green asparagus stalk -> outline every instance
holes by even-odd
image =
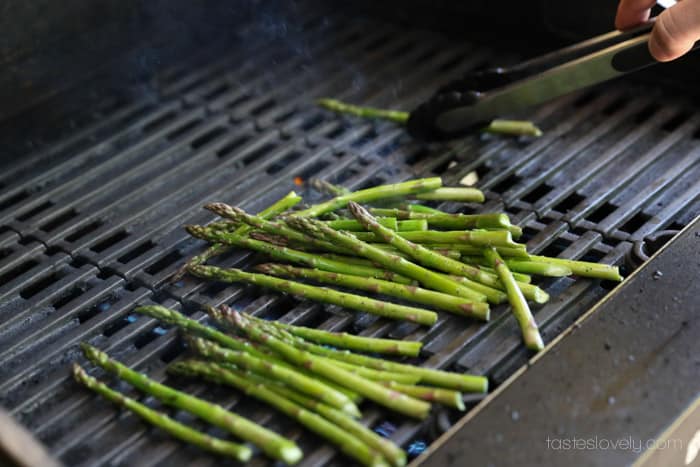
[[[500,213],[472,214],[474,215],[439,213],[440,214],[419,212],[394,209],[372,208],[368,210],[375,216],[388,217],[393,217],[399,220],[415,220],[417,219],[426,220],[429,226],[444,229],[459,230],[498,228],[507,229],[511,224],[506,214]]]
[[[458,187],[443,187],[432,191],[412,195],[413,198],[421,200],[434,200],[445,201],[468,202],[475,202],[480,203],[484,202],[485,198],[483,194],[480,190],[474,188]]]
[[[368,380],[381,383],[389,381],[393,381],[402,384],[409,385],[413,385],[420,382],[420,378],[414,375],[377,370],[360,366],[345,362],[341,362],[323,357],[319,356],[319,358],[323,359],[328,363],[339,367],[345,369],[345,370]]]
[[[310,343],[298,338],[293,337],[289,342],[293,342],[293,346],[307,352],[344,362],[384,371],[412,374],[421,377],[421,383],[464,392],[488,392],[488,381],[486,377],[449,372],[400,363],[342,350],[337,350]],[[237,326],[234,319],[243,320],[240,314],[225,306],[221,306],[222,316],[228,325]],[[270,329],[269,325],[265,326],[261,324],[263,328]]]
[[[343,413],[336,409],[286,387],[273,380],[261,377],[255,374],[248,374],[247,377],[252,381],[261,384],[284,397],[297,403],[312,411],[316,412],[376,450],[383,453],[386,459],[390,461],[395,467],[403,467],[406,462],[406,456],[404,452],[392,442],[380,436],[376,433],[359,422],[348,417]]]
[[[340,253],[347,253],[347,250],[339,248],[331,243],[322,241],[304,234],[288,227],[286,224],[267,221],[257,216],[250,215],[240,208],[230,206],[223,203],[209,203],[204,207],[222,217],[230,219],[236,222],[245,224],[253,228],[259,229],[267,233],[280,236],[292,241],[300,242],[322,250]],[[396,223],[394,218],[394,224]]]
[[[361,231],[365,229],[360,223],[353,219],[337,219],[339,220],[326,221],[325,223],[331,227],[337,230],[356,231]],[[398,224],[396,218],[388,217],[387,217],[377,219],[384,226],[392,230],[398,230]]]
[[[415,243],[419,243],[428,248],[434,250],[441,250],[460,251],[463,255],[472,256],[482,255],[482,249],[484,248],[462,243],[444,243],[422,242],[417,242],[414,240],[410,240]],[[516,258],[526,260],[530,260],[530,256],[525,249],[520,247],[512,248],[496,247],[496,248],[500,255],[510,258]]]
[[[491,268],[492,267],[487,266],[488,262],[482,257],[473,257],[465,256],[467,257],[462,257],[462,261],[467,264],[471,265],[476,266],[481,270],[487,273],[497,276],[496,271]],[[517,282],[521,282],[527,284],[532,283],[532,277],[529,275],[512,271],[513,276]]]
[[[362,107],[345,103],[335,99],[323,98],[317,101],[318,105],[332,111],[339,113],[351,115],[363,118],[387,120],[401,124],[405,124],[408,119],[409,113],[401,111],[380,109],[369,107]]]
[[[177,282],[186,272],[188,267],[201,264],[205,264],[211,258],[225,253],[230,250],[230,246],[216,243],[200,254],[191,258],[180,268],[176,272],[171,279],[171,282]],[[284,212],[300,202],[302,198],[292,191],[290,193],[259,213],[258,216],[263,219],[270,219]],[[239,235],[243,235],[249,231],[248,226],[242,226],[235,232]]]
[[[562,277],[572,275],[572,270],[568,267],[557,264],[550,264],[532,261],[528,261],[515,259],[504,259],[505,263],[511,271],[516,280],[523,281],[516,273],[522,273],[552,277]],[[483,265],[489,263],[483,257],[473,256],[462,256],[462,260],[470,264],[478,264]]]
[[[315,270],[295,267],[278,264],[263,264],[256,266],[257,270],[269,275],[313,280],[322,283],[372,292],[391,296],[431,306],[446,311],[487,321],[489,317],[489,306],[485,303],[481,303],[486,297],[474,292],[474,298],[482,300],[469,301],[455,296],[432,291],[413,286],[403,285],[381,280]],[[378,350],[364,350],[376,352]],[[354,350],[363,350],[362,347]]]
[[[351,234],[345,232],[333,230],[322,223],[311,219],[293,217],[286,220],[300,229],[317,236],[325,236],[327,240],[335,242],[349,249],[353,249],[357,254],[373,261],[397,273],[414,279],[421,283],[428,288],[467,299],[474,300],[474,292],[439,274],[424,268],[401,257],[387,252],[359,240]]]
[[[525,247],[513,241],[512,236],[509,231],[505,230],[497,231],[473,230],[469,231],[416,231],[398,232],[398,236],[415,243],[419,243],[423,244],[428,243],[464,243],[482,248],[491,246],[518,249],[524,250]],[[372,232],[355,232],[357,238],[366,242],[382,242],[381,237]]]
[[[246,352],[237,351],[221,347],[212,342],[199,338],[189,340],[193,347],[198,353],[209,359],[231,363],[240,368],[267,376],[284,382],[291,387],[299,391],[335,407],[352,416],[356,417],[360,416],[359,409],[346,395],[334,389],[315,379],[311,378],[292,369],[276,364],[268,358],[264,359],[253,356]]]
[[[302,452],[295,443],[267,429],[229,411],[220,406],[184,393],[150,379],[144,375],[131,369],[111,358],[107,354],[83,342],[81,347],[86,357],[97,365],[110,372],[142,391],[151,395],[166,404],[189,412],[210,423],[225,429],[236,436],[254,444],[272,458],[284,461],[289,464],[294,464],[302,458]]]
[[[353,402],[357,404],[361,402],[362,398],[358,393],[319,376],[305,369],[293,365],[275,354],[269,349],[261,347],[257,350],[259,355],[264,355],[266,360],[276,365],[291,369],[313,378],[339,392],[343,393]],[[223,327],[235,331],[236,327],[225,318],[224,311],[229,309],[223,305],[218,308],[207,306],[206,310],[209,316],[216,322]]]
[[[382,185],[338,196],[330,200],[297,212],[294,215],[299,216],[316,217],[327,212],[333,211],[345,207],[349,201],[353,201],[363,203],[371,202],[383,199],[405,196],[434,190],[438,188],[442,185],[442,181],[438,176],[433,178],[418,179],[400,183],[387,185]]]
[[[436,214],[444,214],[444,212],[440,210],[423,205],[414,203],[409,203],[401,206],[400,205],[400,209],[404,209],[413,212],[429,213]]]
[[[523,340],[528,348],[538,351],[545,348],[536,323],[525,298],[512,276],[508,268],[498,253],[493,249],[485,249],[484,256],[498,273],[506,289],[513,312],[520,326],[523,336]]]
[[[420,419],[426,418],[430,409],[430,404],[407,396],[382,386],[377,383],[356,375],[322,359],[315,355],[292,346],[279,339],[248,323],[235,311],[228,309],[228,314],[237,327],[251,339],[267,346],[282,356],[291,363],[302,366],[311,371],[356,391],[379,404],[403,414]]]
[[[444,276],[486,297],[487,302],[491,304],[500,304],[507,301],[507,296],[505,292],[499,289],[490,287],[462,276],[446,275]]]
[[[323,256],[331,258],[338,258],[339,262],[344,260],[341,258],[353,258],[355,261],[350,264],[360,264],[375,267],[376,265],[369,260],[366,259],[343,255],[327,254],[324,253]],[[404,258],[405,259],[410,259],[410,256],[403,253],[390,245],[382,243],[375,243],[371,245],[378,248]],[[435,252],[452,259],[457,260],[461,259],[461,252],[454,250],[433,250]]]
[[[531,255],[530,259],[535,262],[562,266],[570,269],[572,273],[578,276],[596,278],[614,281],[622,281],[623,279],[619,272],[618,266],[581,261],[547,257],[543,256]]]
[[[283,329],[301,338],[321,344],[357,351],[383,354],[414,357],[419,355],[422,345],[420,341],[409,341],[368,337],[354,335],[344,332],[333,332],[301,326],[288,324],[276,321],[269,324]]]
[[[412,242],[381,226],[371,214],[359,204],[351,202],[349,208],[351,212],[366,228],[401,252],[410,256],[416,261],[424,266],[439,270],[449,274],[467,277],[473,280],[492,287],[500,285],[497,276],[485,272],[476,267],[445,257],[434,251]]]
[[[312,178],[309,183],[316,190],[322,193],[329,194],[333,196],[338,196],[348,194],[352,192],[350,189],[337,185],[332,184],[329,182],[316,178]]]
[[[176,326],[194,335],[199,336],[214,342],[225,348],[249,353],[250,354],[259,358],[266,358],[267,356],[258,350],[248,342],[237,338],[232,337],[212,327],[200,323],[178,312],[159,305],[146,306],[136,307],[135,312],[158,320],[162,322]]]
[[[436,402],[449,407],[464,411],[465,407],[461,393],[453,390],[433,387],[419,386],[402,384],[397,382],[383,382],[382,384],[387,387],[415,398],[431,402]]]
[[[244,282],[268,288],[312,300],[341,306],[347,308],[369,313],[392,319],[401,319],[429,326],[435,323],[437,319],[437,314],[428,310],[385,302],[361,296],[338,291],[322,287],[313,286],[261,274],[249,273],[236,269],[225,269],[212,266],[194,266],[188,271],[199,277],[226,282]]]
[[[247,394],[272,406],[320,436],[330,441],[336,445],[347,455],[367,466],[384,466],[388,465],[381,455],[370,449],[367,445],[319,415],[304,408],[300,405],[270,390],[263,385],[251,382],[241,373],[214,363],[192,360],[172,364],[168,369],[172,373],[183,376],[202,377],[212,382],[234,387]]]
[[[392,272],[376,268],[342,263],[317,255],[241,236],[212,232],[201,226],[186,226],[189,233],[196,237],[208,239],[213,237],[215,241],[221,241],[245,248],[264,253],[276,260],[294,262],[310,267],[326,271],[344,273],[358,276],[379,278],[398,283],[411,284],[411,279],[398,275]]]
[[[233,458],[241,462],[247,462],[252,455],[251,449],[246,446],[207,435],[183,424],[161,412],[154,410],[119,392],[111,389],[103,383],[92,377],[88,376],[84,369],[77,364],[73,364],[73,374],[76,381],[108,400],[126,409],[176,438],[205,450],[221,455]]]
[[[528,121],[494,119],[484,131],[494,134],[501,134],[517,136],[524,136],[539,137],[542,135],[542,131],[532,122]]]

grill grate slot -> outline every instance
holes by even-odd
[[[57,282],[65,276],[65,274],[61,272],[56,272],[42,278],[39,280],[24,288],[20,292],[20,296],[25,299],[29,299],[38,294]]]
[[[62,225],[74,218],[78,216],[78,212],[74,209],[68,209],[61,214],[55,217],[50,221],[38,227],[42,232],[51,232]]]
[[[27,272],[38,265],[39,265],[39,261],[33,259],[24,262],[5,273],[0,276],[0,287],[4,285]]]
[[[0,211],[7,209],[11,207],[28,198],[29,198],[30,194],[28,191],[22,191],[4,200],[0,201]]]
[[[127,238],[129,235],[126,231],[121,230],[99,242],[89,248],[96,253],[100,253],[104,251],[123,240]]]

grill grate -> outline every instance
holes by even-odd
[[[135,98],[111,97],[84,114],[74,109],[67,117],[73,124],[5,168],[0,187],[0,400],[67,464],[211,465],[216,459],[173,442],[72,384],[67,365],[79,358],[77,344],[85,339],[162,380],[165,366],[183,351],[174,331],[131,313],[135,303],[161,303],[203,320],[199,305],[224,303],[266,317],[333,330],[349,330],[364,335],[424,340],[424,365],[488,374],[496,386],[527,360],[515,322],[504,307],[495,308],[487,326],[443,314],[431,330],[258,292],[250,287],[204,283],[188,277],[172,285],[165,281],[185,258],[202,250],[202,244],[186,237],[181,224],[209,222],[211,215],[199,208],[208,200],[224,201],[258,211],[293,188],[293,177],[320,177],[354,188],[436,173],[452,184],[474,171],[488,196],[485,206],[444,204],[445,209],[465,212],[505,210],[524,227],[530,251],[621,264],[632,243],[657,230],[685,225],[700,212],[697,146],[700,122],[683,104],[640,87],[613,85],[544,105],[533,117],[547,132],[537,141],[474,137],[445,146],[416,143],[389,122],[365,122],[332,115],[311,106],[314,98],[326,95],[382,106],[410,108],[449,76],[511,58],[435,35],[369,20],[351,20],[314,14],[293,42],[260,33],[256,23],[241,29],[241,46],[213,49],[160,72],[147,92]],[[553,299],[534,313],[548,342],[609,291],[609,283],[561,277],[542,283]],[[184,388],[217,401],[298,440],[306,454],[304,465],[342,462],[329,447],[277,414],[234,392],[188,382]],[[440,411],[426,423],[409,422],[370,406],[364,413],[367,424],[395,427],[391,438],[405,446],[415,438],[431,442],[457,415]],[[216,260],[225,265],[248,265],[250,253],[234,251]],[[266,463],[260,456],[252,464]]]

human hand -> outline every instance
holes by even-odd
[[[683,0],[662,12],[656,19],[649,43],[649,50],[655,59],[662,62],[673,60],[687,53],[700,38],[700,0]],[[618,7],[615,23],[616,28],[620,30],[629,29],[648,21],[651,7],[657,3],[653,0],[620,0]]]

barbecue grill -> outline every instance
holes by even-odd
[[[86,340],[157,379],[166,379],[164,368],[185,351],[176,330],[132,313],[136,304],[162,304],[206,322],[200,306],[226,304],[259,316],[325,329],[424,341],[423,365],[489,376],[493,394],[468,401],[467,415],[440,409],[424,422],[411,421],[372,406],[362,420],[406,448],[419,465],[484,465],[645,462],[655,465],[685,458],[687,442],[696,433],[698,414],[691,411],[698,380],[697,306],[700,228],[700,119],[690,96],[628,78],[556,100],[524,116],[544,128],[545,136],[534,140],[477,135],[445,143],[420,143],[391,122],[372,122],[335,115],[314,106],[315,98],[328,96],[380,107],[411,109],[449,78],[490,65],[512,63],[528,53],[507,41],[485,46],[384,16],[312,2],[205,4],[106,2],[98,12],[78,1],[14,7],[13,16],[30,26],[14,29],[2,47],[4,95],[0,132],[4,146],[0,175],[0,403],[65,465],[215,465],[222,460],[178,443],[78,387],[69,376],[70,363],[83,360],[77,344]],[[630,278],[622,285],[579,278],[546,279],[541,284],[553,299],[534,311],[545,341],[556,345],[534,359],[521,343],[517,325],[505,306],[495,307],[487,325],[444,314],[428,329],[264,292],[248,286],[207,283],[189,276],[173,284],[168,279],[186,259],[205,247],[182,230],[182,224],[211,222],[213,215],[200,207],[207,201],[223,201],[255,213],[295,188],[311,201],[317,195],[294,182],[319,177],[354,189],[433,174],[454,186],[469,174],[487,194],[485,205],[441,204],[449,212],[505,212],[523,228],[528,250],[546,255],[619,264]],[[348,462],[336,450],[262,404],[233,391],[177,379],[176,386],[218,402],[297,441],[305,453],[303,466],[340,465]],[[683,439],[683,448],[644,452],[630,449],[565,450],[546,445],[546,439],[592,438]],[[226,266],[250,264],[252,254],[234,250],[214,262]],[[176,417],[203,428],[180,412]],[[258,455],[252,465],[269,462]]]

